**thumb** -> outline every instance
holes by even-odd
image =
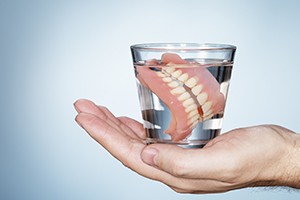
[[[192,178],[199,172],[199,168],[204,168],[199,166],[206,157],[205,153],[201,153],[205,150],[203,149],[184,149],[180,147],[174,145],[158,144],[152,144],[146,146],[141,153],[141,159],[147,164],[153,166],[170,174],[177,177]]]

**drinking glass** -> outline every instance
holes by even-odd
[[[236,48],[235,46],[226,44],[216,44],[206,43],[202,44],[194,43],[149,43],[132,45],[131,50],[135,75],[137,83],[140,106],[145,130],[147,138],[146,143],[161,143],[174,144],[186,148],[201,148],[209,141],[219,135],[221,131],[230,80]]]

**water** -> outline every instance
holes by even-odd
[[[179,65],[172,65],[150,64],[141,63],[135,67],[141,110],[148,143],[153,143],[158,142],[176,144],[183,147],[191,148],[204,146],[207,142],[221,133],[222,124],[232,69],[232,63],[228,63],[217,60],[209,60],[207,61],[189,61],[189,64]],[[187,108],[182,105],[186,100],[177,100],[181,95],[171,90],[178,88],[174,84],[184,89],[190,97],[197,107],[198,115],[198,120],[191,120],[187,118],[182,110]],[[208,95],[206,102],[211,101],[212,103],[211,109],[216,111],[206,111],[211,114],[205,118],[204,115],[205,108],[197,101],[198,97],[201,93],[207,93]],[[175,78],[178,76],[174,72],[178,70],[188,74],[189,78],[184,82],[184,76]],[[197,83],[193,88],[186,85],[192,86],[186,82],[192,77],[196,77]],[[172,111],[173,113],[173,118],[176,118],[176,130],[170,131],[170,124],[172,120]],[[198,96],[193,93],[197,85],[202,85],[203,89]],[[185,121],[193,121],[193,125],[184,126]],[[180,123],[184,125],[182,131],[178,127]],[[191,130],[186,131],[187,126]],[[195,108],[192,112],[196,113]],[[169,131],[165,132],[169,127]],[[170,87],[171,84],[174,88]],[[179,117],[175,116],[176,113]],[[187,112],[187,115],[191,112]]]

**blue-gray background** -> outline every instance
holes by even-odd
[[[299,87],[300,7],[299,1],[254,1],[212,0],[118,1],[1,1],[0,3],[0,86],[1,90],[0,107],[1,112],[0,169],[0,199],[68,199],[72,200],[91,199],[173,199],[229,199],[299,199],[300,195],[299,191],[280,189],[244,189],[221,194],[199,195],[182,195],[174,192],[164,185],[141,177],[123,166],[87,135],[74,121],[75,113],[72,104],[77,98],[88,98],[100,104],[107,106],[117,115],[125,115],[141,120],[129,48],[131,44],[149,42],[201,42],[230,43],[238,46],[233,74],[225,116],[224,132],[233,128],[266,123],[276,123],[300,133],[299,112]]]

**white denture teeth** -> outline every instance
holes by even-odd
[[[211,110],[213,109],[209,109],[208,111],[203,114],[203,118],[204,117],[211,115],[213,111]]]
[[[192,118],[193,116],[198,115],[199,118],[199,115],[198,110],[194,110],[192,111],[188,114],[188,119]]]
[[[202,91],[203,87],[203,85],[198,85],[192,88],[192,93],[196,96]]]
[[[197,109],[197,105],[195,104],[193,104],[189,106],[184,110],[188,113],[192,111]]]
[[[185,92],[179,96],[178,99],[179,101],[183,101],[188,99],[192,96],[187,92]]]
[[[156,69],[153,69],[162,80],[164,82],[171,88],[170,92],[172,95],[176,95],[178,100],[181,101],[182,105],[185,109],[186,114],[187,112],[188,126],[193,129],[198,125],[198,123],[206,120],[211,118],[214,114],[212,108],[212,102],[208,100],[208,95],[206,92],[202,92],[203,88],[202,84],[197,85],[199,79],[196,77],[189,78],[188,73],[184,73],[180,70],[176,70],[176,68],[171,65],[163,67],[161,71],[156,71]],[[198,106],[201,106],[201,109],[204,114],[200,116],[198,109]],[[194,95],[196,97],[190,97]]]
[[[182,74],[182,75],[178,77],[178,80],[182,82],[186,82],[187,81],[189,76],[187,75],[189,74],[186,73]]]
[[[175,88],[181,85],[176,81],[173,81],[169,83],[168,86],[172,88]]]
[[[173,79],[169,77],[166,77],[162,79],[164,82],[171,82]]]
[[[171,77],[178,78],[182,73],[182,71],[181,70],[178,70],[174,71],[171,75],[173,76]]]
[[[206,102],[202,107],[202,109],[203,113],[207,113],[210,109],[212,106],[212,102],[210,101]]]
[[[190,99],[187,99],[182,103],[184,107],[187,107],[195,102],[194,101],[192,98],[188,98]]]
[[[189,79],[185,82],[185,85],[190,88],[194,88],[192,87],[196,86],[197,82],[197,79],[193,77]]]
[[[201,106],[207,101],[208,97],[207,93],[201,93],[197,96],[197,100],[198,102]]]
[[[164,66],[163,71],[169,74],[173,73],[175,70],[175,68],[173,67],[165,67]]]
[[[188,125],[193,124],[196,120],[198,123],[199,116],[200,115],[196,115],[190,119]]]
[[[187,91],[183,88],[185,87],[180,86],[178,87],[177,87],[171,90],[171,94],[175,95],[176,94],[181,94]]]

